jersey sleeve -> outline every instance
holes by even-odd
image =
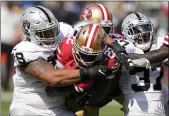
[[[134,46],[136,45],[132,45],[134,44],[127,40],[121,40],[119,39],[114,41],[118,42],[118,44],[119,44],[123,47],[124,47],[127,53],[135,53],[138,48],[136,47]]]
[[[164,45],[168,47],[169,47],[169,33],[164,37],[163,44]]]
[[[66,37],[59,45],[56,51],[57,59],[56,63],[56,67],[60,68],[64,68],[65,64],[74,59],[73,56],[72,52],[73,42],[73,37]]]
[[[106,47],[105,51],[104,52],[104,56],[106,60],[106,62],[105,62],[107,66],[112,67],[116,64],[116,59],[115,58],[116,56],[114,52],[110,47]]]

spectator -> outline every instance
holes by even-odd
[[[158,30],[157,33],[158,36],[165,36],[168,32],[168,14],[169,12],[168,7],[169,7],[167,2],[164,2],[161,6],[161,10],[160,8],[161,12],[161,15],[160,20],[161,18],[159,28]]]
[[[9,82],[11,66],[11,53],[12,49],[17,42],[20,41],[21,37],[21,29],[19,25],[20,17],[20,15],[19,15],[22,11],[22,9],[19,2],[2,2],[1,7],[1,54],[2,52],[1,56],[2,60],[1,61],[1,66],[2,78],[1,83],[2,87],[4,90],[8,90],[9,88]]]

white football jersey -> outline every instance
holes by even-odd
[[[62,41],[64,38],[69,36],[73,36],[73,31],[74,31],[71,25],[68,24],[63,22],[59,22],[60,28],[59,41]]]
[[[161,84],[162,72],[160,67],[155,68],[157,69],[149,69],[139,68],[136,70],[140,72],[131,72],[131,74],[127,73],[122,75],[120,82],[120,84],[122,91],[125,94],[123,95],[127,95],[127,99],[129,99],[138,95],[138,100],[142,101],[146,98],[140,96],[139,92],[140,93],[141,92],[145,93],[147,99],[151,100],[157,100],[161,99]],[[133,52],[129,52],[132,53],[144,54],[142,53],[144,52],[140,49],[135,47],[135,48],[132,47],[134,47],[131,42],[127,40],[123,41],[118,41],[118,43],[125,45],[126,49],[128,47],[132,49],[132,48],[134,49]],[[162,45],[162,41],[158,40],[157,43],[152,45],[151,50],[158,49]],[[156,93],[156,96],[154,96],[154,93]],[[156,39],[160,39],[162,38],[158,38]]]
[[[43,48],[33,43],[31,43],[27,41],[22,41],[14,47],[12,51],[12,55],[14,56],[14,64],[16,71],[16,72],[13,77],[14,86],[13,101],[18,101],[16,102],[26,104],[28,105],[39,108],[39,109],[44,108],[42,109],[52,108],[60,106],[64,104],[64,96],[63,96],[59,94],[51,96],[48,96],[46,92],[46,87],[47,85],[39,80],[31,76],[26,74],[17,68],[17,66],[26,64],[36,60],[36,59],[41,58],[48,60],[49,57],[53,55],[54,55],[54,50],[50,50],[45,48]],[[13,104],[11,108],[12,109],[16,106]]]
[[[144,67],[139,67],[129,73],[122,74],[121,78],[120,79],[120,87],[125,98],[124,106],[125,110],[125,115],[129,116],[138,115],[156,115],[163,116],[166,114],[164,114],[163,97],[161,80],[163,76],[163,72],[160,66],[154,69],[151,69],[151,66],[148,70]],[[129,48],[126,49],[132,49],[132,52],[131,51],[127,53],[132,53],[144,54],[144,52],[140,49],[135,47],[136,48],[130,48],[130,47],[134,47],[131,42],[125,40],[126,42],[123,41],[123,43],[119,41],[121,45],[125,45],[125,47],[129,47]],[[162,45],[162,41],[158,40],[156,44],[154,43],[151,48],[151,50],[158,49]],[[160,39],[162,38],[158,38],[156,39]]]
[[[40,109],[49,109],[63,106],[65,103],[65,96],[64,94],[55,92],[55,94],[51,96],[49,96],[47,95],[46,90],[47,85],[39,80],[31,76],[26,74],[17,68],[17,66],[27,64],[36,60],[39,58],[44,58],[42,59],[48,60],[48,58],[54,55],[55,49],[49,49],[42,47],[30,42],[26,41],[22,41],[14,47],[12,51],[12,55],[14,56],[14,66],[16,70],[16,72],[13,77],[14,87],[13,100],[9,110],[11,110],[17,107],[21,107],[20,104],[21,104],[29,106]],[[60,28],[59,41],[62,41],[67,35],[68,37],[72,28],[71,27],[71,26],[62,22],[60,24]]]

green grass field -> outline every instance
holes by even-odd
[[[115,102],[112,102],[110,103],[104,107],[102,108],[101,108],[100,112],[100,116],[123,116],[123,112],[120,111],[120,109],[122,106]],[[1,90],[1,116],[8,116],[9,107],[12,99],[12,92],[2,92]]]

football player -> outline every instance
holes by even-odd
[[[102,27],[108,36],[107,38],[107,42],[112,48],[120,60],[123,65],[126,69],[131,70],[132,67],[130,66],[129,65],[125,60],[124,62],[124,59],[121,53],[127,54],[126,53],[126,52],[124,48],[120,46],[117,42],[113,41],[113,39],[121,39],[119,40],[123,39],[123,36],[122,36],[118,34],[114,34],[113,28],[114,24],[113,23],[113,19],[111,11],[105,6],[101,4],[99,4],[95,3],[97,4],[92,4],[85,7],[82,11],[80,15],[80,20],[82,21],[86,20],[91,21],[95,23],[96,23]],[[126,58],[129,59],[131,58]]]
[[[81,21],[86,20],[92,21],[98,24],[105,30],[106,34],[110,36],[110,38],[107,38],[107,41],[110,45],[112,42],[112,38],[115,39],[113,38],[123,39],[123,36],[119,34],[115,33],[117,34],[114,33],[114,28],[113,17],[111,11],[105,6],[101,4],[92,4],[87,6],[82,10],[82,11],[80,15],[80,19]]]
[[[65,104],[65,95],[56,91],[54,95],[51,89],[46,86],[53,86],[58,87],[72,84],[78,82],[82,80],[92,80],[98,78],[106,78],[103,76],[112,74],[112,69],[104,65],[101,65],[86,69],[81,68],[76,70],[74,69],[70,70],[62,69],[55,69],[54,65],[55,63],[56,57],[53,57],[58,43],[60,41],[66,36],[67,36],[71,28],[69,25],[63,23],[59,23],[50,10],[44,7],[40,6],[28,7],[23,14],[22,19],[22,25],[24,40],[22,41],[13,48],[12,53],[14,57],[14,65],[16,72],[13,77],[14,87],[13,99],[10,106],[10,110],[9,114],[10,116],[23,115],[28,116],[26,115],[31,115],[31,116],[35,115],[70,116],[74,116],[74,113],[66,109]]]
[[[106,33],[106,34],[110,35],[110,38],[107,39],[108,44],[117,43],[112,41],[115,39],[119,39],[122,40],[125,38],[122,35],[114,33],[113,28],[113,19],[111,11],[105,6],[101,4],[92,4],[87,6],[86,6],[82,11],[80,15],[80,20],[87,20],[92,21],[96,23],[101,25],[105,31]],[[166,47],[166,45],[168,46],[168,41],[165,41],[165,45],[161,46],[159,50],[154,50],[147,53],[141,55],[135,54],[130,54],[130,57],[136,57],[140,58],[143,57],[147,59],[152,63],[159,61],[160,62],[164,60],[168,57],[169,53],[168,51],[168,47]],[[127,52],[128,51],[133,51],[134,47],[131,45],[130,49],[129,47],[125,48]],[[165,40],[167,40],[166,38]]]
[[[106,32],[106,33],[111,37],[107,39],[107,42],[110,44],[115,44],[117,43],[112,41],[116,39],[117,39],[121,41],[124,40],[124,37],[118,34],[116,34],[112,33],[113,28],[112,15],[109,9],[104,6],[100,4],[93,4],[88,6],[83,9],[81,14],[80,17],[81,20],[89,20],[99,24],[104,28]],[[144,54],[139,54],[133,53],[131,52],[135,51],[135,47],[130,43],[128,43],[128,47],[125,47],[126,43],[127,42],[123,42],[122,46],[126,48],[125,49],[129,54],[130,52],[129,56],[134,59],[137,58],[145,58],[149,60],[151,64],[153,63],[160,62],[167,58],[169,56],[168,47],[165,45],[168,45],[167,37],[164,42],[165,44],[160,47],[161,48],[157,50],[153,50],[148,52]],[[168,89],[164,84],[163,86],[164,94],[164,98],[166,102],[165,103],[166,105],[164,106],[168,106]],[[165,107],[165,109],[168,109],[168,107]],[[163,40],[162,38],[161,40]]]
[[[63,40],[59,46],[58,45],[57,56],[57,62],[56,66],[60,68],[75,68],[79,67],[86,68],[92,67],[98,63],[104,64],[106,65],[114,68],[114,75],[107,77],[108,79],[101,80],[97,80],[92,83],[88,81],[82,83],[78,83],[74,85],[77,92],[82,92],[86,90],[84,89],[88,89],[88,92],[84,92],[85,94],[88,93],[92,95],[89,101],[87,108],[83,108],[85,112],[85,116],[95,116],[99,115],[99,108],[105,105],[112,100],[112,96],[116,96],[117,92],[113,92],[118,89],[118,84],[119,78],[118,73],[115,72],[119,70],[120,70],[120,65],[115,57],[116,56],[110,46],[107,45],[106,42],[107,37],[103,30],[99,25],[95,24],[87,24],[88,25],[83,25],[83,26],[77,34],[73,37],[69,37]],[[75,28],[80,25],[85,24],[87,23],[87,21],[83,21],[78,23],[80,23],[80,24],[76,24]],[[75,100],[83,100],[79,98]],[[91,23],[90,20],[88,23]]]
[[[147,59],[143,58],[142,57],[142,61],[137,62],[133,64],[138,65],[140,66],[129,73],[124,74],[121,76],[120,83],[121,89],[123,93],[125,98],[124,105],[124,111],[126,116],[140,115],[151,116],[165,116],[164,106],[163,99],[162,89],[161,85],[161,81],[163,74],[162,66],[162,62],[156,65],[157,66],[150,65],[150,63]],[[159,49],[162,44],[162,43],[158,42],[156,43],[152,40],[154,40],[154,29],[152,24],[150,20],[144,15],[140,13],[132,13],[125,18],[122,24],[122,32],[126,40],[125,41],[121,41],[121,46],[122,44],[127,47],[128,44],[131,43],[135,46],[135,50],[131,52],[141,54],[157,49]],[[128,77],[127,79],[126,81],[126,77]]]

